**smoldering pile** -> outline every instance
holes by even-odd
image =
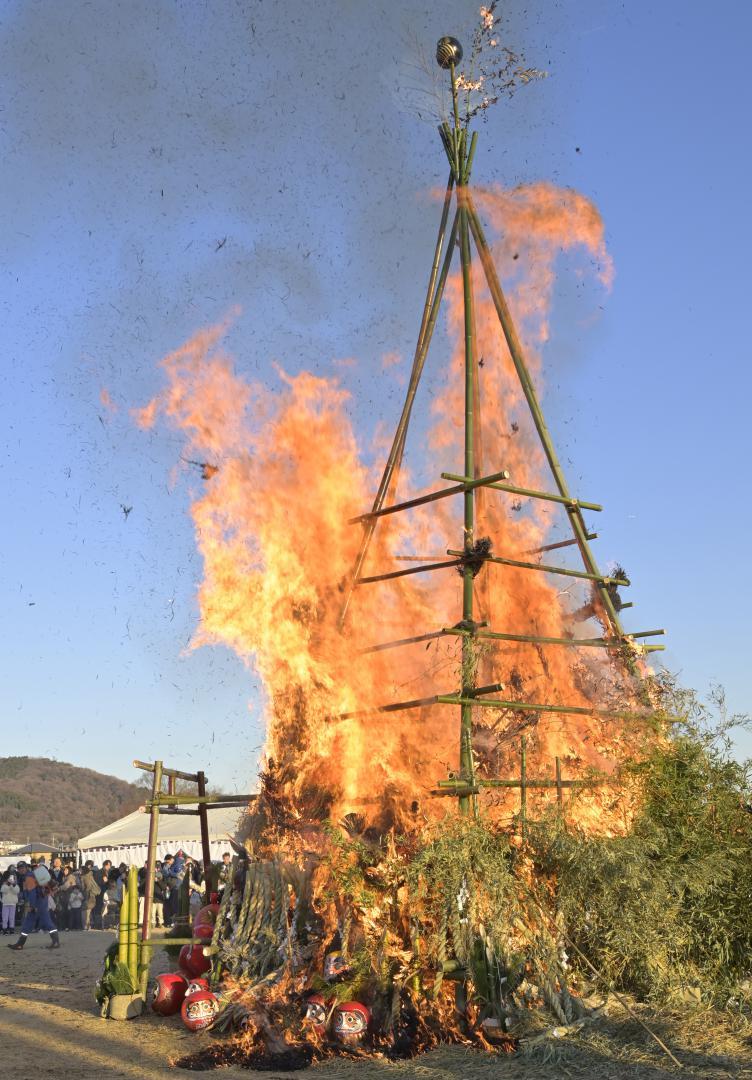
[[[211,1030],[228,1037],[177,1064],[195,1070],[237,1063],[253,1069],[296,1069],[331,1056],[405,1058],[450,1042],[501,1052],[515,1051],[534,1007],[550,1027],[581,1023],[588,1010],[568,985],[566,959],[556,928],[524,901],[521,883],[531,870],[519,846],[508,836],[472,820],[455,820],[421,837],[378,834],[354,813],[338,824],[310,824],[280,829],[260,799],[249,825],[244,855],[234,861],[232,882],[224,892],[210,948],[220,1008]]]

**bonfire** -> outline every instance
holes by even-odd
[[[335,379],[278,371],[280,391],[245,384],[221,346],[225,325],[204,330],[162,362],[168,386],[138,414],[143,427],[165,418],[185,435],[184,461],[199,468],[206,486],[191,508],[205,571],[199,594],[201,622],[193,644],[227,644],[260,673],[267,695],[268,737],[259,795],[248,812],[207,952],[220,1004],[213,1030],[230,1034],[188,1065],[242,1062],[288,1069],[332,1054],[409,1056],[445,1041],[503,1052],[576,1038],[598,1015],[597,989],[667,990],[678,955],[647,956],[615,934],[619,903],[595,902],[599,883],[622,872],[631,851],[633,876],[619,883],[626,911],[668,850],[649,832],[662,791],[656,776],[682,745],[675,686],[647,666],[655,631],[628,633],[620,621],[628,579],[620,566],[604,572],[596,565],[590,516],[602,508],[571,494],[539,404],[540,366],[556,259],[562,249],[585,252],[605,288],[612,275],[600,215],[585,197],[543,183],[511,190],[469,188],[477,138],[471,121],[503,95],[541,75],[504,46],[493,5],[483,9],[468,65],[455,38],[441,38],[436,59],[449,85],[449,107],[438,128],[450,171],[405,405],[378,486],[346,416],[347,395]],[[419,437],[425,457],[407,467],[408,429],[443,299],[454,346],[442,396]],[[710,960],[684,938],[681,979],[706,977]],[[750,832],[744,810],[726,805],[745,851]],[[485,218],[498,238],[489,246],[480,219]],[[678,902],[672,909],[677,924],[687,915]],[[643,862],[631,843],[642,834]],[[730,952],[744,950],[738,932]]]

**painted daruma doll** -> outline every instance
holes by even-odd
[[[323,1037],[326,1032],[328,1008],[324,997],[320,994],[313,994],[306,999],[306,1010],[304,1019],[305,1023],[309,1026],[319,1035]]]
[[[358,1002],[353,1001],[340,1004],[335,1008],[333,1016],[333,1033],[337,1041],[346,1045],[358,1044],[362,1041],[367,1031],[370,1020],[370,1013],[367,1007]]]
[[[325,980],[330,983],[338,982],[350,969],[350,965],[341,952],[337,951],[333,951],[326,954],[324,961],[323,975]]]
[[[197,992],[187,995],[181,1009],[181,1016],[186,1027],[192,1031],[198,1031],[209,1026],[216,1017],[219,1011],[219,1003],[215,995],[210,990],[198,990]]]

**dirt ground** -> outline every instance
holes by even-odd
[[[214,1041],[209,1034],[189,1034],[177,1017],[161,1018],[149,1013],[134,1021],[120,1023],[100,1018],[92,989],[101,969],[103,954],[114,937],[111,932],[63,932],[60,951],[47,951],[48,935],[32,934],[23,952],[15,953],[4,947],[10,938],[0,941],[0,1077],[29,1080],[47,1077],[69,1080],[175,1080],[192,1074],[170,1067],[170,1062]],[[382,1060],[329,1062],[301,1073],[263,1073],[271,1080],[296,1077],[300,1080],[391,1080],[486,1080],[531,1080],[566,1077],[588,1080],[656,1080],[679,1072],[635,1023],[615,1014],[595,1024],[586,1038],[560,1040],[562,1047],[547,1045],[542,1057],[554,1050],[556,1056],[547,1062],[520,1055],[497,1056],[455,1047],[443,1048],[409,1062],[391,1063]],[[693,1013],[684,1017],[652,1018],[651,1022],[685,1065],[684,1076],[752,1078],[752,1028],[740,1021],[719,1025],[716,1015]],[[235,1067],[218,1070],[218,1080],[249,1079],[249,1071]],[[168,970],[168,961],[160,950],[155,957],[155,970]]]

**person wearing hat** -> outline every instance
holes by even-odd
[[[46,886],[50,879],[48,871],[44,868],[38,868],[37,874],[28,874],[24,882],[24,897],[26,902],[25,913],[21,926],[19,940],[7,946],[14,951],[22,950],[30,933],[36,929],[40,929],[49,931],[51,941],[47,948],[54,949],[60,948],[58,931],[53,922],[49,910],[49,899]]]

